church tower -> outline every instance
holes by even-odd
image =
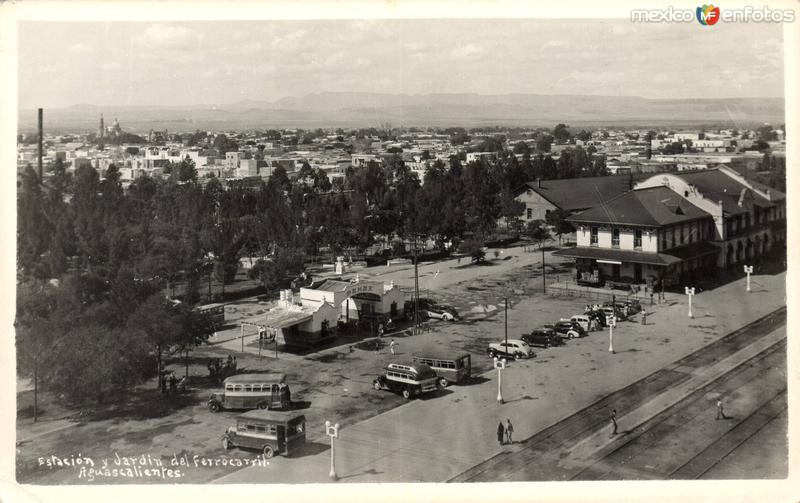
[[[99,129],[99,138],[102,140],[104,137],[105,130],[104,123],[104,118],[102,113],[101,113]]]

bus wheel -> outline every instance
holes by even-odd
[[[216,402],[211,402],[209,405],[209,410],[212,412],[216,413],[220,411],[220,405]]]
[[[264,447],[263,452],[264,457],[268,459],[272,458],[274,455],[274,451],[271,446],[268,445]]]
[[[373,387],[374,389],[379,391],[381,390],[381,386],[379,382],[378,381],[374,381],[373,383]]]
[[[448,382],[444,377],[440,377],[442,378],[439,378],[439,387],[442,388],[442,389],[447,387],[448,383]]]
[[[222,441],[222,443],[223,449],[228,450],[232,448],[234,446],[233,445],[227,437],[224,437]]]
[[[404,389],[402,392],[402,396],[406,399],[410,399],[411,398],[411,394],[409,390],[408,389]]]
[[[267,405],[268,406],[266,402],[261,402],[258,404],[258,408],[262,410],[267,409]]]

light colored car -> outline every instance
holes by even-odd
[[[585,331],[589,331],[590,327],[590,320],[589,316],[583,315],[574,315],[568,320],[579,324]]]
[[[507,342],[503,341],[496,343],[491,343],[486,351],[490,357],[502,357],[518,359],[521,358],[530,358],[535,357],[535,354],[531,347],[524,341],[515,339],[509,339]]]
[[[460,318],[456,310],[451,307],[447,306],[439,305],[432,305],[427,308],[426,312],[428,317],[431,318],[440,319],[444,321],[452,321]]]

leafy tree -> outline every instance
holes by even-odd
[[[530,150],[526,142],[522,141],[518,141],[514,146],[513,151],[514,154],[529,154]]]
[[[238,144],[234,141],[229,139],[226,135],[222,134],[218,134],[215,138],[213,142],[213,148],[219,152],[220,156],[224,157],[227,152],[232,151],[237,151],[239,148]]]
[[[763,125],[756,130],[756,135],[757,139],[761,142],[777,141],[778,135],[776,131],[769,125]]]
[[[546,241],[552,238],[550,231],[545,221],[541,220],[535,220],[527,222],[525,233],[529,238],[538,244],[539,248],[543,248]]]
[[[554,139],[552,135],[546,134],[540,134],[536,140],[536,147],[539,152],[549,152]]]
[[[482,152],[502,152],[504,149],[504,139],[500,137],[494,136],[490,136],[482,141],[478,148]]]
[[[571,133],[566,125],[561,123],[556,125],[552,132],[553,138],[559,143],[565,143],[569,141],[572,137]]]
[[[17,255],[18,265],[26,276],[33,277],[43,281],[50,277],[50,272],[44,267],[40,259],[47,250],[50,243],[50,227],[45,210],[45,199],[38,175],[31,166],[27,166],[23,173],[18,202],[17,237]]]
[[[525,204],[517,200],[514,196],[514,192],[511,190],[510,185],[506,185],[500,195],[500,216],[504,218],[508,229],[516,228],[521,219],[522,215],[525,210]]]
[[[550,225],[553,229],[555,234],[558,238],[560,244],[562,235],[571,233],[575,231],[574,227],[565,219],[570,216],[570,212],[562,209],[555,209],[546,214],[546,223]]]
[[[582,141],[587,141],[591,140],[592,136],[591,132],[582,129],[576,136],[576,138]]]

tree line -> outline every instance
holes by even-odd
[[[382,163],[371,162],[363,168],[349,168],[343,177],[331,183],[325,173],[304,164],[293,179],[279,166],[266,181],[199,179],[190,159],[169,166],[166,178],[138,177],[124,190],[118,168],[112,164],[101,177],[96,169],[84,165],[71,174],[58,158],[44,182],[29,165],[19,179],[17,246],[18,276],[16,321],[19,371],[72,401],[103,400],[110,392],[141,384],[159,370],[163,356],[185,351],[206,341],[213,332],[211,324],[191,308],[201,302],[205,282],[215,278],[224,285],[233,281],[243,256],[258,258],[250,273],[268,289],[279,287],[289,276],[302,272],[307,257],[317,256],[325,249],[332,257],[349,250],[361,251],[377,243],[389,248],[398,243],[432,241],[441,249],[468,240],[483,243],[498,232],[525,232],[519,223],[523,208],[514,198],[514,189],[528,181],[598,173],[604,166],[580,149],[564,152],[557,162],[547,155],[524,155],[521,161],[511,152],[500,151],[495,158],[464,164],[456,158],[431,163],[422,180],[396,155],[387,156]],[[180,282],[181,303],[170,300]],[[498,221],[504,221],[506,229],[498,229]]]

